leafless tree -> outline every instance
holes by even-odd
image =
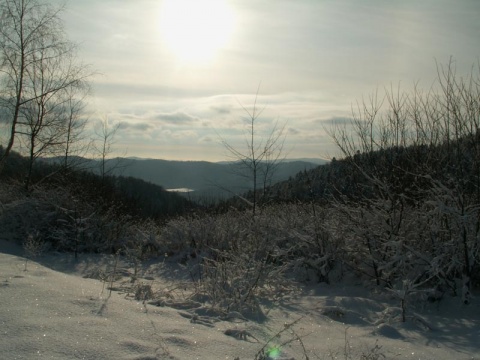
[[[75,54],[75,45],[67,40],[61,17],[62,7],[54,7],[47,3],[43,3],[37,0],[2,0],[0,4],[0,70],[2,85],[0,89],[0,105],[9,125],[8,141],[4,150],[0,157],[0,172],[3,168],[6,160],[14,145],[17,134],[17,128],[20,122],[26,123],[25,114],[32,114],[33,109],[37,107],[37,114],[43,113],[45,104],[67,89],[81,86],[90,75],[87,67],[77,62]]]
[[[92,141],[87,139],[85,128],[87,123],[87,119],[85,116],[85,110],[86,104],[85,99],[88,94],[88,88],[70,88],[65,93],[65,99],[64,108],[61,114],[64,116],[65,130],[64,144],[62,153],[63,161],[62,168],[66,171],[71,168],[81,166],[82,160],[88,152],[92,145]]]
[[[285,125],[281,126],[277,122],[266,137],[262,137],[257,128],[260,116],[265,108],[259,109],[257,104],[259,87],[251,110],[241,105],[247,116],[246,122],[248,126],[245,132],[245,149],[240,149],[234,146],[225,139],[220,139],[223,145],[229,154],[235,165],[239,167],[237,173],[242,176],[246,176],[251,180],[253,188],[253,198],[251,203],[253,216],[255,216],[258,204],[259,196],[258,192],[260,183],[262,184],[264,192],[271,179],[276,168],[283,159],[283,151],[285,140]]]
[[[100,175],[103,180],[116,169],[121,166],[118,162],[115,164],[108,164],[109,158],[112,154],[113,151],[112,146],[114,145],[115,137],[120,127],[119,123],[113,125],[109,123],[108,118],[109,117],[105,116],[97,127],[95,131],[97,137],[95,146],[94,144],[94,149],[96,154],[99,158],[99,167]]]
[[[69,73],[74,65],[74,58],[68,54],[57,56],[46,47],[37,51],[33,58],[32,66],[28,68],[25,75],[29,86],[24,89],[24,94],[32,99],[21,107],[16,129],[17,134],[26,138],[25,142],[28,153],[29,165],[24,187],[28,190],[30,184],[34,161],[40,156],[47,155],[59,155],[71,148],[74,137],[74,118],[81,109],[78,105],[78,100],[73,94],[84,96],[88,88],[80,82],[68,87],[56,89],[58,81]]]

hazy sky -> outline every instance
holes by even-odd
[[[64,16],[69,37],[80,44],[79,56],[101,74],[94,79],[91,103],[93,122],[106,116],[111,123],[121,123],[116,150],[129,156],[190,160],[227,160],[226,154],[219,142],[219,135],[240,148],[244,145],[244,106],[249,110],[254,101],[257,88],[261,82],[257,104],[265,109],[258,123],[259,134],[272,126],[274,122],[287,123],[286,147],[290,152],[289,157],[324,157],[336,153],[332,143],[324,131],[324,125],[347,118],[351,115],[351,104],[379,88],[397,86],[399,81],[406,90],[416,81],[429,88],[436,74],[436,61],[445,65],[453,55],[459,73],[468,73],[480,57],[480,0],[187,0],[70,0]]]

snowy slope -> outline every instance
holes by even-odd
[[[462,305],[457,298],[447,298],[436,304],[424,302],[409,313],[412,317],[406,324],[395,320],[397,302],[388,296],[355,285],[331,286],[323,284],[301,289],[285,298],[262,304],[268,319],[260,322],[244,320],[234,314],[223,314],[211,312],[182,296],[183,287],[177,264],[150,263],[144,270],[143,282],[159,294],[166,289],[177,289],[159,301],[139,301],[127,292],[131,271],[121,262],[115,272],[124,277],[116,279],[111,293],[99,274],[112,267],[112,257],[96,255],[82,255],[76,263],[69,254],[49,254],[27,263],[27,272],[21,248],[0,240],[0,359],[163,359],[254,359],[263,347],[266,359],[305,359],[307,354],[310,359],[360,359],[362,354],[372,356],[364,359],[382,359],[381,353],[388,359],[480,359],[480,303],[476,297],[470,306]]]

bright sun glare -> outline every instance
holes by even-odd
[[[217,51],[227,44],[233,31],[235,19],[233,9],[228,5],[227,0],[163,0],[161,8],[160,30],[163,37],[172,51],[184,62],[200,63],[210,60],[214,57]]]

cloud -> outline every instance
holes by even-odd
[[[191,124],[195,123],[199,121],[199,118],[186,113],[181,111],[176,112],[160,114],[155,115],[155,119],[160,121],[166,124],[177,125],[184,125]]]
[[[320,119],[314,120],[314,123],[316,123],[324,125],[348,125],[352,124],[353,120],[352,118],[346,117],[329,117],[331,118],[324,119]]]
[[[121,81],[114,81],[102,78],[98,78],[94,85],[95,87],[96,96],[106,96],[111,97],[113,93],[117,97],[122,98],[134,99],[136,100],[140,97],[144,98],[163,99],[173,99],[177,100],[193,98],[214,96],[218,93],[209,89],[193,89],[185,87],[177,87],[165,85],[154,85],[140,81],[136,78],[132,80],[127,77]]]
[[[214,142],[214,138],[213,138],[210,136],[205,136],[199,139],[200,144],[201,143],[210,143]]]
[[[214,105],[209,108],[217,114],[222,115],[227,115],[232,113],[232,106],[230,105]]]
[[[10,124],[12,120],[12,116],[11,118],[10,114],[4,113],[0,110],[0,124]]]
[[[300,134],[300,131],[294,128],[289,128],[287,129],[288,135],[296,135]]]
[[[129,130],[144,131],[148,131],[154,128],[151,124],[143,122],[141,123],[131,123],[126,121],[122,121],[120,122],[119,123],[119,130]]]
[[[171,136],[173,138],[177,140],[188,139],[193,139],[198,138],[198,134],[194,131],[188,130],[184,130],[186,131],[177,131],[172,133]]]

